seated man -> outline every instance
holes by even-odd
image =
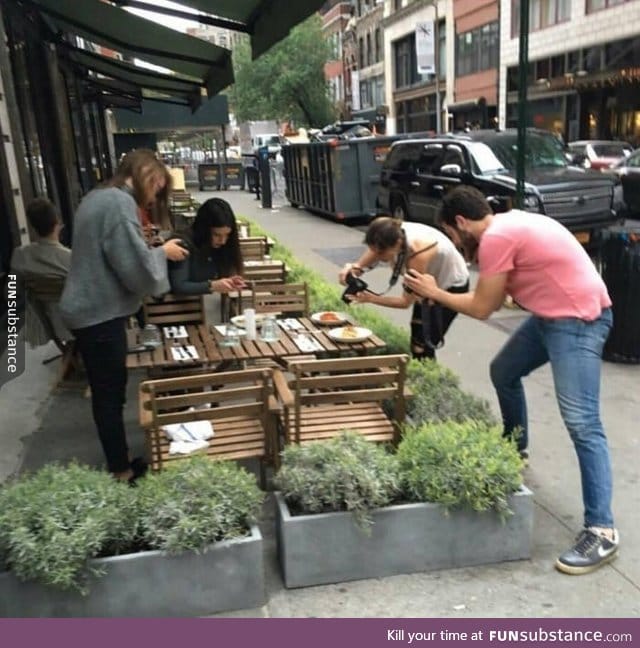
[[[27,206],[26,215],[29,223],[36,234],[36,240],[29,244],[15,249],[11,261],[11,269],[24,280],[40,277],[66,279],[71,263],[71,250],[60,243],[59,236],[63,226],[56,208],[50,201],[44,198],[36,198]],[[43,345],[52,339],[40,317],[34,300],[27,289],[25,338],[32,347]],[[58,339],[64,342],[74,338],[61,321],[57,301],[52,301],[41,304]]]

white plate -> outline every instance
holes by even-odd
[[[344,313],[332,311],[322,311],[320,312],[314,313],[311,315],[311,319],[314,323],[318,324],[329,325],[335,325],[344,323],[348,321],[346,316]],[[334,316],[330,319],[322,319],[326,316]]]
[[[354,326],[352,327],[340,327],[332,329],[327,332],[328,337],[336,341],[344,343],[355,343],[364,341],[372,335],[372,330],[362,327]],[[344,333],[346,328],[353,329],[354,336],[345,336]]]
[[[245,326],[245,319],[244,315],[238,315],[230,318],[230,322],[236,326],[244,328]],[[260,325],[266,316],[265,314],[255,314],[256,327]]]

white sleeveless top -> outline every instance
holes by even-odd
[[[464,286],[469,280],[469,274],[466,261],[448,237],[438,229],[421,223],[409,222],[404,222],[401,227],[405,233],[408,245],[412,245],[416,241],[421,243],[417,246],[412,246],[419,250],[430,242],[437,242],[436,254],[424,271],[434,276],[439,287],[445,289]]]

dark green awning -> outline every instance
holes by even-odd
[[[115,59],[70,46],[60,46],[61,56],[81,71],[81,77],[88,81],[93,80],[96,73],[100,81],[104,77],[136,85],[142,92],[143,96],[165,95],[176,98],[187,104],[194,110],[198,108],[201,102],[200,86],[194,82],[174,75],[164,74],[157,72]]]
[[[179,4],[204,13],[236,24],[222,24],[221,26],[249,33],[251,37],[252,55],[254,60],[276,43],[286,37],[292,28],[318,10],[326,0],[173,0]],[[134,6],[141,8],[145,5],[139,0],[115,0],[118,4]],[[173,10],[154,6],[152,1],[147,0],[151,6],[145,8],[170,14]],[[197,21],[197,15],[192,18]]]
[[[126,55],[142,59],[147,62],[167,68],[192,79],[206,87],[209,96],[213,96],[234,82],[230,51],[200,39],[192,37],[98,0],[32,0],[41,10],[51,17],[61,30],[80,36],[88,40],[114,49]]]

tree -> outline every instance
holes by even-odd
[[[245,39],[236,46],[233,53],[235,81],[229,94],[231,105],[238,121],[287,118],[308,126],[320,127],[332,121],[335,116],[334,109],[329,97],[328,86],[324,76],[324,66],[329,58],[329,48],[322,34],[320,16],[314,15],[291,31],[287,37],[255,61],[251,61],[249,41]]]

